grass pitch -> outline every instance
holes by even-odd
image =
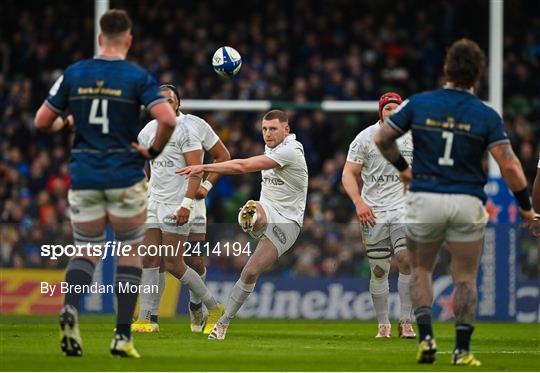
[[[156,334],[135,334],[135,345],[143,358],[139,359],[112,358],[107,350],[113,335],[113,316],[83,316],[81,326],[84,356],[80,358],[68,358],[63,356],[59,348],[57,317],[28,317],[0,315],[0,370],[21,371],[31,370],[36,371],[367,371],[422,370],[435,371],[460,370],[513,371],[540,371],[540,324],[479,323],[473,336],[473,351],[483,364],[480,368],[473,369],[449,365],[450,353],[454,345],[454,331],[452,323],[436,324],[435,331],[439,353],[435,365],[419,365],[414,362],[417,341],[397,339],[397,331],[394,326],[392,340],[375,340],[376,322],[356,322],[268,320],[235,320],[230,326],[226,341],[208,341],[204,335],[191,334],[187,318],[163,319],[160,324],[161,332]]]

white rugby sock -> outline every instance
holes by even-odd
[[[179,280],[191,290],[195,295],[199,297],[206,307],[210,310],[217,308],[217,303],[212,295],[207,288],[205,284],[199,275],[190,267],[186,266],[186,271],[182,277]]]
[[[196,304],[200,304],[201,302],[201,298],[195,294],[192,290],[189,290],[190,298],[190,302]],[[203,274],[201,275],[199,275],[203,282],[205,283],[206,279],[206,276],[207,272],[205,267],[205,270]]]
[[[235,284],[230,294],[227,302],[225,311],[224,315],[220,318],[219,322],[226,324],[229,324],[230,322],[235,316],[248,297],[253,291],[255,287],[255,283],[251,284],[245,284],[240,278]]]
[[[159,299],[159,294],[153,293],[141,293],[140,296],[140,305],[139,320],[150,320],[150,316],[152,315],[153,305],[157,296]],[[141,285],[150,285],[148,286],[159,285],[159,266],[154,268],[143,268],[142,272],[141,281]]]
[[[389,291],[388,278],[380,279],[370,280],[370,291],[377,319],[379,324],[390,324],[389,318],[388,303]]]
[[[397,284],[400,301],[400,320],[404,320],[406,319],[411,320],[412,302],[410,294],[410,281],[411,275],[405,275],[400,273],[398,279],[398,284]]]
[[[159,272],[159,278],[158,293],[156,294],[151,294],[156,296],[154,297],[153,298],[153,302],[151,312],[151,314],[155,316],[159,316],[159,309],[162,296],[164,294],[165,288],[165,279],[166,273],[164,272]]]

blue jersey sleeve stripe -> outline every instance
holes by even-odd
[[[157,99],[149,103],[146,107],[149,111],[150,109],[150,108],[159,103],[166,103],[166,100],[164,98],[160,98],[158,99]]]
[[[50,102],[47,100],[45,100],[44,103],[47,107],[59,115],[65,114],[63,113],[65,112],[61,110],[55,106]]]
[[[394,129],[400,134],[404,134],[405,132],[398,126],[394,123],[392,122],[390,118],[387,118],[386,121],[386,123],[392,127]]]
[[[510,140],[508,139],[503,139],[492,142],[490,145],[489,143],[487,148],[489,149],[493,147],[494,146],[507,143],[510,143]]]

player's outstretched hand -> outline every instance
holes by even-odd
[[[143,157],[150,160],[151,159],[153,159],[153,157],[149,155],[148,149],[140,144],[133,142],[132,141],[131,145],[134,149],[138,151]]]
[[[176,211],[176,222],[178,226],[180,226],[186,223],[187,223],[190,214],[190,210],[184,207],[182,207]]]
[[[412,170],[409,166],[408,168],[404,170],[399,173],[399,176],[404,186],[404,192],[406,192],[407,191],[412,180]]]
[[[356,213],[358,218],[363,226],[365,227],[369,226],[374,227],[376,223],[376,219],[374,214],[371,208],[366,204],[362,201],[355,205],[356,209]]]
[[[190,176],[199,174],[203,172],[204,172],[204,165],[191,165],[193,166],[189,166],[181,168],[176,171],[177,174]]]

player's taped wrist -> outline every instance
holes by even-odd
[[[194,200],[190,198],[186,197],[185,196],[180,206],[180,208],[185,208],[189,210],[191,210],[193,206],[194,202]]]
[[[400,171],[400,172],[406,170],[409,166],[409,165],[405,158],[400,154],[399,158],[395,161],[391,163]]]
[[[201,185],[208,193],[213,188],[213,184],[208,180],[204,180],[201,184]]]
[[[513,193],[517,201],[520,208],[525,211],[528,211],[532,209],[532,206],[529,193],[527,187],[524,188],[524,189]]]
[[[156,158],[161,152],[162,151],[158,151],[152,146],[151,145],[148,149],[148,153],[152,159]]]

